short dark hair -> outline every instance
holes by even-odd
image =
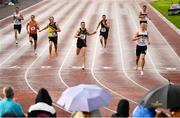
[[[144,5],[143,4],[143,9],[145,7],[146,8],[148,6]]]
[[[12,87],[10,86],[5,87],[3,89],[3,93],[6,98],[13,98],[14,96],[14,92]]]
[[[17,6],[14,8],[19,9],[21,9]]]
[[[104,13],[102,16],[106,16]]]
[[[35,15],[30,15],[33,16],[35,19]]]
[[[82,21],[81,24],[86,22]]]

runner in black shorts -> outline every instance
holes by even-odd
[[[137,41],[136,52],[136,58],[137,56],[136,61],[136,68],[137,70],[139,65],[141,67],[140,71],[141,75],[143,75],[143,71],[145,63],[145,57],[147,49],[147,44],[150,45],[150,42],[147,30],[147,24],[145,23],[141,23],[139,32],[138,32],[134,35],[132,40],[135,41]]]
[[[46,29],[48,29],[48,33],[49,43],[49,55],[48,60],[51,60],[52,56],[51,57],[52,48],[52,44],[54,44],[55,51],[55,55],[58,56],[57,48],[58,40],[58,32],[60,32],[61,31],[57,23],[55,22],[54,21],[54,17],[52,16],[50,17],[49,18],[50,23],[44,28],[41,30],[40,31],[40,32]]]
[[[82,53],[83,57],[83,61],[82,68],[84,71],[86,59],[86,47],[87,47],[86,43],[86,39],[88,35],[92,35],[96,33],[96,31],[91,33],[88,32],[85,26],[85,22],[81,22],[80,27],[76,33],[75,36],[75,38],[79,38],[77,40],[77,47],[76,54],[79,55],[81,50],[83,51],[83,55]]]
[[[29,41],[32,46],[33,44],[32,38],[34,41],[34,51],[35,55],[37,55],[36,51],[37,43],[37,30],[39,30],[39,26],[37,22],[35,20],[35,16],[33,15],[31,15],[31,21],[27,23],[26,28],[29,35]]]
[[[99,27],[101,24],[100,35],[100,42],[103,48],[106,48],[108,36],[110,26],[109,22],[110,21],[106,19],[106,15],[102,15],[102,19],[99,23],[97,27],[97,31]]]
[[[19,7],[15,7],[15,13],[13,15],[14,31],[15,35],[16,46],[18,43],[18,34],[20,34],[21,33],[21,29],[22,25],[21,21],[24,20],[24,19],[21,13],[20,14],[20,10]]]

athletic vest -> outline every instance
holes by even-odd
[[[14,25],[21,25],[21,20],[17,19],[19,18],[16,18],[21,16],[20,11],[17,15],[16,11],[13,15],[14,19]]]
[[[57,32],[52,29],[57,29],[56,22],[55,22],[52,24],[49,23],[48,28],[48,37],[56,37],[57,36]]]
[[[28,23],[29,27],[30,34],[37,34],[37,22],[35,21],[31,21]]]
[[[141,20],[144,21],[148,20],[147,19],[147,13],[141,12],[140,16],[141,15],[142,16]]]
[[[87,30],[86,29],[82,30],[80,27],[80,33],[79,34],[80,38],[77,39],[82,40],[86,42],[87,32]]]
[[[101,23],[101,27],[100,31],[104,33],[108,31],[108,29],[104,24],[102,19]],[[105,20],[105,24],[106,22],[108,20]]]
[[[149,32],[146,31],[138,33],[138,36],[139,40],[137,40],[137,45],[142,46],[147,46],[147,43],[148,33]]]

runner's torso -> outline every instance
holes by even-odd
[[[86,27],[83,31],[80,27],[80,31],[79,34],[80,38],[78,38],[79,42],[80,40],[83,41],[85,44],[86,42],[87,32]]]
[[[37,30],[38,26],[36,21],[31,21],[28,23],[29,27],[30,34],[37,34]]]
[[[52,29],[57,29],[57,26],[55,25],[57,25],[55,21],[53,24],[49,23],[48,28],[48,37],[56,37],[57,36],[57,32]]]
[[[141,21],[147,21],[147,13],[142,11],[140,14],[141,17],[140,18]]]
[[[137,45],[140,46],[147,46],[147,44],[148,32],[146,31],[142,32],[139,32],[138,35],[139,40],[137,40]]]
[[[103,21],[102,19],[101,23],[101,27],[100,32],[105,33],[107,33],[109,29],[108,27],[107,29],[106,25],[105,27],[107,20]]]
[[[13,15],[14,19],[14,25],[21,25],[21,20],[19,19],[21,16],[20,12],[18,13],[15,12]]]

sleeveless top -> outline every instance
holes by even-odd
[[[137,45],[140,46],[147,46],[147,44],[148,32],[146,31],[142,32],[139,32],[138,35],[139,40],[137,40]]]
[[[17,19],[21,16],[20,12],[18,13],[15,12],[13,15],[14,19],[13,23],[14,21],[14,25],[21,25],[21,20]]]
[[[102,19],[101,23],[101,27],[100,32],[104,33],[108,31],[110,29],[106,27],[103,22],[104,22]],[[106,22],[108,20],[105,20],[105,24]]]
[[[78,38],[78,40],[82,40],[82,41],[86,42],[87,32],[86,27],[83,31],[80,27],[80,31],[79,34],[80,38]]]
[[[57,35],[58,35],[56,31],[53,30],[58,28],[57,27],[56,25],[57,25],[55,21],[53,24],[50,24],[49,22],[48,29],[48,37],[57,37]]]

